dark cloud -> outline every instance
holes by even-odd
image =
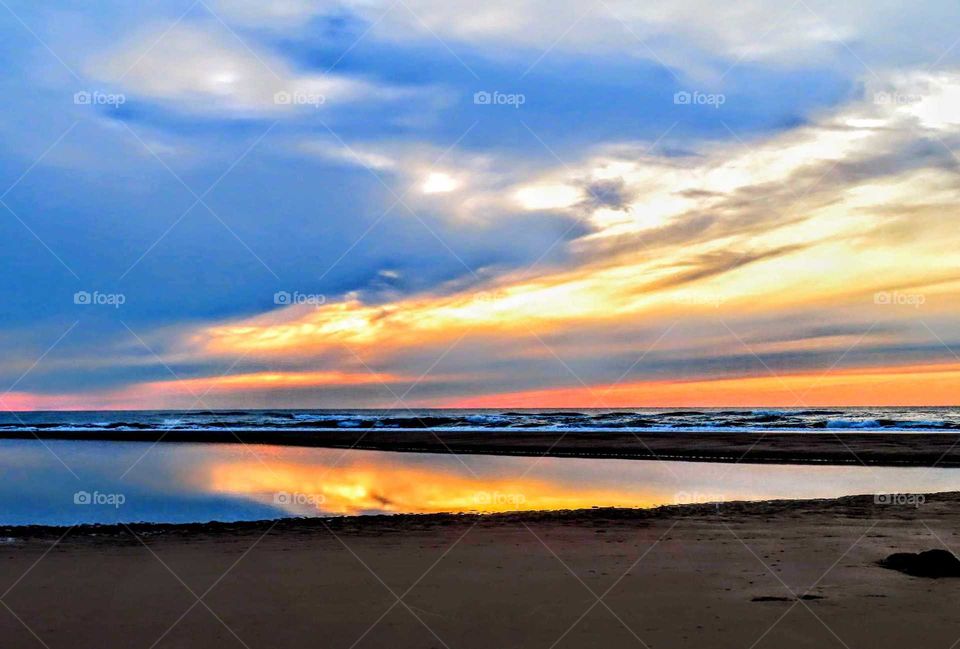
[[[696,256],[684,262],[683,266],[679,268],[679,272],[665,278],[642,285],[637,288],[637,292],[656,291],[676,287],[717,276],[757,262],[795,253],[805,249],[809,246],[800,244],[783,246],[762,251],[754,251],[738,252],[734,250],[722,251]]]
[[[623,211],[629,211],[630,203],[636,199],[636,192],[628,187],[623,178],[614,178],[584,183],[582,187],[586,197],[580,206],[588,211],[592,211],[601,208],[606,208]]]

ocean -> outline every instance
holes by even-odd
[[[448,409],[379,410],[189,410],[0,412],[0,430],[215,430],[219,429],[254,430],[315,430],[352,428],[371,429],[497,429],[552,430],[695,431],[714,430],[735,431],[840,431],[927,432],[960,430],[960,407],[851,407],[847,408],[637,409],[452,410]]]

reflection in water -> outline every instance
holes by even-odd
[[[832,497],[855,494],[960,489],[960,471],[917,468],[872,468],[852,466],[790,466],[591,459],[422,454],[271,447],[265,456],[224,459],[206,466],[203,488],[220,494],[240,494],[262,503],[273,503],[291,515],[397,513],[484,512],[573,509],[595,507],[649,507],[667,504],[777,498]]]
[[[0,440],[0,524],[56,524],[132,522],[188,522],[252,520],[291,516],[344,515],[382,513],[485,512],[602,507],[643,507],[677,503],[778,498],[821,498],[857,494],[921,493],[960,490],[960,469],[878,468],[855,466],[789,466],[594,459],[475,456],[216,444],[165,444],[94,442]]]
[[[211,467],[209,488],[216,493],[243,494],[255,498],[271,497],[274,502],[292,514],[306,514],[312,508],[323,513],[353,515],[377,512],[381,513],[496,512],[527,510],[588,508],[596,505],[633,507],[650,505],[658,499],[643,495],[641,484],[633,491],[608,489],[530,478],[488,478],[470,474],[468,469],[461,467],[463,476],[444,468],[409,467],[386,458],[363,458],[346,466],[327,466],[287,461],[264,464],[256,462],[225,463]]]

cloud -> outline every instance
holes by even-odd
[[[960,366],[938,364],[902,367],[881,367],[865,370],[835,370],[825,374],[820,371],[786,373],[773,376],[686,381],[647,381],[493,394],[443,401],[443,407],[464,408],[516,408],[589,407],[616,408],[657,407],[754,407],[758,406],[795,408],[812,407],[837,407],[891,405],[910,406],[952,406],[955,402],[954,394],[960,378]]]
[[[402,199],[404,204],[436,214],[438,218],[462,225],[500,225],[518,212],[518,206],[511,192],[517,177],[525,174],[523,161],[512,161],[495,155],[461,150],[455,147],[446,149],[426,142],[375,141],[346,142],[333,138],[312,138],[294,142],[292,149],[340,165],[363,168],[396,185],[390,200]]]
[[[134,97],[155,100],[183,112],[238,116],[283,116],[305,111],[322,110],[354,102],[393,100],[410,96],[412,91],[339,74],[300,72],[291,69],[283,59],[263,51],[257,51],[221,26],[182,23],[171,28],[158,25],[128,39],[112,50],[89,61],[85,71],[100,82],[111,84]]]
[[[269,2],[263,2],[259,0],[214,0],[213,5],[221,15],[238,24],[253,27],[281,28],[295,26],[322,14],[336,9],[338,3],[314,0],[273,0]]]
[[[879,65],[940,60],[956,38],[950,26],[960,17],[956,3],[936,1],[920,5],[897,2],[882,4],[862,0],[840,3],[817,0],[775,6],[763,0],[749,0],[725,4],[700,0],[675,0],[669,3],[639,3],[632,0],[607,0],[589,6],[575,0],[492,0],[482,3],[442,0],[408,0],[398,5],[387,0],[286,0],[276,5],[245,0],[218,0],[218,10],[243,24],[287,28],[319,18],[354,16],[368,23],[372,36],[386,41],[440,40],[450,46],[465,45],[497,58],[512,51],[534,62],[542,53],[551,51],[601,55],[622,54],[656,61],[694,74],[720,74],[733,63],[805,66],[845,61],[854,71],[863,72],[862,60]]]
[[[607,141],[579,154],[565,149],[563,165],[488,148],[482,152],[402,139],[380,141],[359,130],[331,137],[306,130],[285,136],[297,161],[286,160],[276,177],[303,176],[305,189],[316,190],[311,174],[331,172],[315,160],[373,170],[388,186],[384,208],[401,196],[396,212],[432,246],[419,246],[398,226],[366,261],[365,276],[315,309],[274,308],[249,318],[250,306],[199,324],[198,317],[147,338],[169,364],[200,390],[209,388],[219,403],[292,404],[321,396],[333,405],[383,404],[382,381],[414,385],[420,372],[432,372],[415,390],[424,403],[444,403],[461,395],[553,389],[568,384],[608,385],[626,371],[630,380],[717,379],[719,374],[753,377],[770,367],[795,374],[834,362],[876,364],[850,345],[869,343],[869,353],[897,366],[936,361],[943,348],[926,333],[905,325],[917,317],[910,303],[877,302],[876,294],[900,292],[924,298],[924,321],[943,331],[956,330],[956,279],[931,268],[956,268],[960,262],[955,213],[960,200],[955,152],[960,146],[960,75],[951,72],[868,75],[862,97],[780,132],[684,144],[684,153],[662,153],[641,142]],[[214,117],[295,115],[346,103],[395,99],[407,91],[346,75],[301,71],[251,41],[254,51],[217,24],[186,22],[168,31],[161,25],[91,61],[87,73],[129,94],[188,113]],[[796,41],[772,39],[771,50],[736,50],[757,7],[721,8],[717,25],[679,24],[698,4],[685,1],[672,8],[629,7],[611,1],[658,48],[672,38],[699,49],[709,41],[715,55],[783,63],[812,51],[810,61],[837,44],[818,35],[812,22],[786,23]],[[503,3],[483,4],[457,22],[450,6],[414,1],[411,6],[441,38],[489,50],[491,42],[521,49],[550,45],[549,32],[570,17],[570,3],[551,3],[556,15],[537,23],[547,4],[518,2],[515,23]],[[190,397],[123,357],[113,356],[113,384],[132,385],[102,402],[147,403]],[[634,38],[590,12],[557,48],[642,53]],[[508,248],[533,229],[526,224],[541,224],[518,262],[474,269],[448,237],[475,251],[471,236],[483,227],[495,247]],[[398,6],[372,27],[371,37],[398,40],[423,38],[423,26]],[[264,22],[282,26],[330,14],[332,5],[289,1]],[[336,208],[348,220],[362,200],[378,201],[357,184],[330,182],[322,197],[343,198]],[[288,223],[316,228],[305,201],[294,203],[267,230],[244,229],[269,237]],[[455,273],[419,283],[431,270],[430,254],[463,262]],[[707,38],[726,21],[739,25],[731,43]],[[212,369],[242,358],[236,379],[218,380]],[[338,6],[373,18],[376,2]],[[245,2],[242,18],[228,12],[232,20],[255,22],[258,6]],[[36,370],[25,390],[56,381]],[[252,175],[237,183],[237,196],[258,184]],[[324,102],[312,107],[293,98],[323,95]],[[754,334],[769,326],[788,335],[763,338]],[[697,119],[694,107],[676,106],[677,116]],[[332,220],[321,227],[338,232],[344,223]],[[553,249],[563,253],[539,263]],[[257,210],[276,207],[264,199]]]
[[[960,75],[943,73],[913,75],[867,85],[864,98],[800,127],[758,140],[706,144],[690,155],[663,157],[649,154],[637,146],[613,145],[580,163],[558,168],[526,181],[521,190],[551,196],[569,196],[550,207],[584,212],[595,232],[579,247],[588,249],[602,239],[613,239],[619,245],[652,245],[673,240],[674,229],[684,234],[687,244],[697,234],[714,239],[776,229],[791,233],[793,242],[812,241],[858,221],[853,213],[837,219],[829,212],[838,210],[837,201],[857,205],[857,211],[880,209],[890,205],[917,204],[917,193],[902,185],[906,180],[922,183],[927,190],[923,200],[947,204],[954,198],[953,179],[958,165],[951,148],[960,145],[956,112],[960,107]],[[813,221],[817,213],[824,216],[823,230],[789,226]],[[608,255],[612,243],[600,247]]]
[[[586,184],[583,189],[588,198],[584,201],[584,208],[591,210],[605,207],[615,210],[626,210],[633,197],[627,189],[623,177],[597,180]]]
[[[942,228],[919,232],[909,241],[890,240],[890,222],[912,219],[915,211],[952,213],[959,199],[956,168],[918,143],[934,141],[951,142],[959,130],[949,119],[930,120],[929,115],[952,114],[924,102],[943,102],[960,83],[960,76],[920,74],[897,87],[918,94],[910,103],[878,103],[870,86],[864,98],[792,131],[748,143],[707,144],[685,158],[656,156],[631,145],[603,146],[597,155],[526,179],[507,172],[515,192],[526,187],[568,187],[583,199],[554,209],[580,215],[591,224],[589,233],[568,245],[577,253],[570,265],[508,271],[450,292],[399,296],[374,305],[355,295],[311,310],[291,308],[197,329],[179,342],[186,353],[221,360],[243,354],[267,363],[356,354],[379,371],[407,369],[411,363],[425,365],[455,345],[464,353],[445,356],[444,373],[477,377],[479,384],[550,385],[558,382],[556,359],[539,345],[544,342],[574,366],[577,375],[598,383],[616,378],[625,360],[652,345],[651,336],[627,338],[617,350],[603,351],[613,329],[628,321],[677,328],[669,359],[650,357],[664,371],[695,377],[749,366],[748,375],[767,372],[752,353],[768,355],[766,364],[787,372],[829,364],[859,340],[852,333],[865,326],[864,312],[880,326],[868,337],[873,355],[891,362],[931,362],[940,350],[917,339],[917,330],[902,327],[916,312],[877,300],[877,292],[903,290],[924,295],[925,318],[952,321],[957,281],[931,274],[931,258],[944,268],[960,264],[956,231]],[[797,323],[815,317],[820,335],[794,341],[746,341],[764,319],[786,317]],[[388,169],[406,169],[403,152],[396,149],[379,152],[393,162]],[[464,383],[424,386],[439,399]],[[742,338],[707,320],[717,316],[744,332]],[[607,188],[606,200],[588,201],[587,187]],[[474,187],[453,190],[459,201],[468,200]],[[864,362],[864,355],[849,353],[846,361]]]

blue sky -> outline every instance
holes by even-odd
[[[669,263],[677,276],[713,263],[731,233],[751,233],[732,248],[735,258],[791,255],[813,244],[772,235],[789,217],[764,225],[758,207],[790,208],[768,179],[740,185],[725,204],[695,207],[648,227],[625,226],[618,215],[642,223],[645,197],[662,188],[641,163],[703,175],[735,158],[739,146],[775,151],[796,136],[827,140],[830,121],[884,92],[931,98],[945,86],[956,62],[955,6],[943,3],[832,6],[828,3],[745,3],[728,9],[695,0],[638,7],[630,3],[514,3],[366,2],[208,0],[148,3],[10,2],[0,9],[4,146],[0,154],[1,209],[0,246],[6,269],[0,287],[0,376],[26,404],[185,405],[137,388],[165,381],[275,372],[307,373],[283,395],[261,386],[242,393],[211,391],[221,405],[310,405],[342,398],[344,405],[379,405],[414,385],[428,403],[473,395],[612,381],[668,327],[661,313],[642,314],[637,305],[610,305],[621,320],[597,322],[597,313],[575,314],[561,326],[532,327],[551,352],[538,360],[525,359],[517,336],[487,335],[450,354],[449,381],[415,383],[448,345],[394,344],[388,333],[347,353],[304,342],[311,352],[292,356],[243,346],[215,351],[208,339],[220,327],[268,318],[294,322],[305,314],[275,302],[276,292],[323,296],[325,313],[376,308],[416,313],[421,301],[508,291],[534,276],[547,283],[606,264],[647,261],[650,281],[662,281],[655,262]],[[911,115],[918,122],[911,135],[815,159],[831,177],[850,166],[849,177],[817,186],[845,196],[866,179],[951,168],[952,125],[937,123],[936,143],[927,133],[931,120]],[[732,373],[757,373],[743,361],[697,351],[714,335],[684,324],[687,361],[661,364],[642,377],[712,376],[717,365]],[[771,305],[767,319],[869,325],[873,317],[852,318],[829,294],[816,309],[809,304]],[[931,362],[944,353],[938,340],[885,339],[875,364]],[[790,350],[778,372],[831,364],[852,340],[839,340],[836,347]],[[308,373],[368,371],[384,377],[382,388]],[[645,333],[626,337],[621,350],[601,351],[611,329],[639,324]],[[74,304],[77,291],[124,296],[120,307]],[[520,96],[521,106],[476,104],[478,91]],[[563,339],[583,331],[590,358],[565,353]],[[900,312],[880,317],[899,333],[919,327]],[[901,151],[904,169],[877,171],[877,158]],[[952,321],[952,310],[947,305],[926,317],[939,327]],[[677,92],[723,99],[685,105],[675,103]],[[665,175],[690,197],[699,189]],[[674,313],[677,322],[696,322],[698,313]],[[741,321],[741,309],[725,314],[726,322]]]

